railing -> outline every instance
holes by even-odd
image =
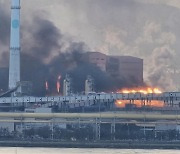
[[[41,97],[26,96],[24,97],[4,97],[0,98],[0,103],[35,103],[46,102],[44,103],[53,102],[66,102],[70,103],[86,101],[98,100],[102,101],[115,100],[143,100],[145,101],[158,100],[166,102],[180,101],[180,92],[163,92],[165,93],[158,94],[150,93],[152,94],[132,93],[128,94],[118,93],[108,93],[88,95],[67,96],[59,96]]]

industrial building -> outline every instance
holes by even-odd
[[[107,68],[106,68],[108,73],[112,76],[116,78],[126,79],[124,80],[128,81],[132,81],[138,84],[144,83],[143,82],[143,59],[137,58],[138,57],[126,56],[108,56],[107,61]]]
[[[103,71],[106,72],[106,62],[107,56],[105,54],[98,52],[88,52],[86,53],[82,56],[84,60],[96,65],[98,67]]]
[[[144,138],[146,137],[146,132],[148,131],[155,134],[164,131],[175,130],[179,132],[180,124],[178,112],[169,115],[169,114],[144,113],[140,112],[139,114],[135,113],[131,114],[126,112],[114,112],[113,109],[115,100],[127,100],[131,103],[134,103],[134,100],[141,100],[141,104],[150,104],[151,101],[156,100],[161,100],[166,104],[176,108],[179,107],[180,92],[156,93],[151,92],[150,94],[140,93],[134,93],[130,94],[126,93],[111,93],[100,92],[98,93],[94,92],[94,79],[88,74],[85,84],[85,95],[76,94],[72,94],[72,79],[68,74],[63,81],[63,96],[55,96],[37,97],[31,96],[32,88],[32,83],[28,81],[21,81],[20,77],[20,5],[20,0],[12,0],[11,31],[10,54],[9,77],[9,91],[4,94],[12,94],[11,97],[3,97],[6,95],[1,95],[0,104],[4,105],[3,108],[7,107],[11,109],[12,108],[23,105],[24,113],[14,110],[16,113],[0,113],[0,129],[6,132],[12,132],[17,131],[23,134],[24,130],[29,130],[33,128],[38,129],[47,126],[51,129],[51,139],[53,139],[54,128],[68,129],[67,125],[76,125],[80,128],[85,125],[91,125],[93,129],[92,133],[95,133],[95,140],[100,140],[102,135],[101,131],[104,131],[107,137],[107,128],[102,126],[108,124],[109,132],[111,140],[115,140],[118,135],[119,139],[123,139],[121,135],[127,132],[127,136],[125,135],[125,139],[130,139],[130,127],[135,128],[139,127],[140,131],[143,130]],[[122,79],[124,81],[133,82],[139,85],[143,82],[143,59],[130,56],[111,56],[98,52],[87,52],[82,55],[83,60],[93,64],[98,67],[102,71],[107,73],[114,78]],[[82,109],[82,112],[86,111],[85,107],[91,108],[89,106],[95,106],[95,113],[53,113],[53,107],[62,108],[58,111],[68,112],[76,108]],[[0,69],[0,75],[2,80],[6,80],[3,75],[7,74],[7,68],[3,69]],[[59,76],[57,82],[57,88],[58,94],[60,89],[60,82],[61,76]],[[158,121],[156,120],[169,119],[169,121]],[[109,112],[102,112],[104,108]],[[130,107],[135,106],[135,104],[130,104]],[[177,121],[174,124],[172,120]],[[136,137],[133,139],[137,139],[136,135],[133,131]],[[89,127],[85,127],[86,130]],[[81,129],[80,133],[82,133]]]
[[[118,78],[124,80],[133,82],[137,84],[142,84],[143,82],[143,59],[137,58],[138,57],[126,56],[114,56],[106,55],[102,53],[98,52],[88,52],[83,55],[84,60],[96,65],[98,67],[103,71],[108,73],[108,74],[114,78]]]
[[[105,54],[98,52],[87,52],[83,54],[82,55],[82,60],[93,64],[97,66],[100,70],[109,74],[110,76],[122,79],[122,81],[126,80],[131,81],[137,84],[142,83],[143,81],[143,60],[138,58],[127,56],[109,56]],[[20,78],[20,51],[21,53],[20,43],[20,0],[12,0],[11,13],[11,22],[10,51],[9,72],[9,91],[11,92],[11,96],[31,95],[32,89],[32,84],[28,81],[22,81]],[[63,94],[64,96],[68,96],[72,93],[71,86],[71,79],[67,76],[63,83]],[[58,85],[57,89],[59,92],[59,80],[57,83]]]

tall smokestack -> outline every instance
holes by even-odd
[[[9,73],[9,89],[12,89],[16,87],[18,82],[20,81],[20,0],[12,0],[11,13],[11,25],[10,48],[10,56]]]

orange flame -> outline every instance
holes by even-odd
[[[56,88],[57,88],[57,92],[60,93],[61,84],[60,86],[61,75],[59,75],[57,79]]]
[[[150,93],[161,94],[162,92],[159,88],[155,88],[147,87],[144,88],[142,87],[138,88],[134,88],[132,89],[126,88],[118,91],[119,93],[123,93],[127,94],[132,93],[136,94],[134,93],[150,94]],[[134,100],[131,104],[135,104],[135,106],[140,107],[145,106],[143,105],[147,105],[153,107],[162,107],[164,106],[164,102],[162,101],[157,101],[153,100],[149,102],[144,102],[140,100]],[[128,100],[117,100],[115,103],[116,107],[124,107],[127,105],[125,104],[130,104],[130,103]]]
[[[152,88],[149,87],[145,88],[141,88],[127,89],[127,88],[117,91],[120,93],[127,93],[125,94],[132,93],[141,93],[146,94],[153,93],[160,94],[163,92],[158,88]]]
[[[122,108],[126,107],[127,104],[133,104],[137,107],[147,106],[154,107],[164,107],[164,102],[163,101],[159,101],[153,100],[150,102],[144,102],[140,100],[134,100],[133,103],[129,103],[131,102],[127,100],[116,100],[115,104],[117,108],[118,107]]]

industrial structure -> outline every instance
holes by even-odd
[[[22,89],[26,89],[25,87],[31,87],[29,82],[22,82],[20,79],[20,0],[12,0],[11,24],[10,56],[9,75],[9,90],[14,89],[15,93],[10,97],[3,97],[1,96],[0,100],[0,104],[14,104],[20,105],[18,104],[38,103],[60,103],[65,103],[69,105],[68,103],[75,104],[84,102],[85,103],[90,101],[96,102],[100,101],[105,102],[112,102],[116,100],[128,100],[132,102],[135,100],[139,100],[147,102],[154,100],[159,100],[163,101],[167,104],[169,103],[171,106],[175,105],[179,105],[180,94],[179,92],[169,93],[158,93],[158,94],[151,92],[150,94],[136,93],[127,94],[116,92],[118,93],[96,93],[89,95],[86,94],[94,91],[93,84],[93,80],[89,77],[87,78],[85,87],[86,95],[71,95],[72,92],[71,87],[71,79],[68,74],[64,80],[63,89],[63,96],[38,97],[30,96],[25,96],[17,95]],[[83,55],[84,59],[98,66],[101,70],[109,73],[110,75],[120,77],[127,78],[132,78],[138,82],[143,82],[143,60],[135,57],[127,56],[108,56],[104,54],[97,52],[88,52]],[[30,94],[31,88],[24,92]]]
[[[117,130],[118,131],[116,127],[120,124],[121,125],[130,125],[134,124],[143,129],[144,135],[149,131],[149,127],[151,127],[150,131],[153,132],[154,130],[155,135],[159,132],[165,130],[179,130],[180,122],[180,117],[179,115],[169,114],[161,114],[153,112],[151,113],[145,113],[147,112],[139,113],[118,112],[90,113],[43,113],[35,112],[33,113],[0,113],[0,122],[5,124],[1,125],[3,128],[7,127],[9,128],[9,130],[14,131],[14,126],[16,126],[15,129],[19,131],[17,132],[21,132],[24,130],[28,130],[32,128],[33,127],[34,128],[46,126],[50,127],[52,132],[51,139],[53,139],[53,131],[55,126],[61,128],[66,129],[67,124],[71,125],[76,124],[81,125],[85,125],[90,124],[94,126],[95,130],[94,135],[95,133],[95,140],[100,140],[101,138],[101,128],[103,124],[107,124],[110,125],[110,130],[109,130],[112,138],[110,139],[115,140],[115,135]]]
[[[89,75],[88,75],[86,80],[85,81],[85,94],[88,95],[90,93],[94,92],[94,82],[93,78]]]
[[[130,82],[131,81],[137,84],[137,85],[141,85],[143,82],[143,59],[138,58],[130,56],[108,56],[107,61],[107,73],[116,78],[120,78],[125,80],[126,81]]]
[[[131,81],[139,85],[143,83],[143,59],[141,59],[136,57],[128,56],[114,56],[106,55],[102,53],[98,52],[86,52],[88,53],[84,53],[82,57],[83,57],[84,60],[89,62],[92,64],[93,64],[98,67],[101,71],[106,72],[111,76],[114,78],[115,78],[121,79],[127,81]]]
[[[27,87],[31,87],[31,84],[28,82],[22,82],[20,79],[20,0],[12,0],[12,4],[11,9],[12,9],[11,18],[11,29],[10,54],[9,77],[9,88],[12,93],[11,97],[5,97],[1,96],[0,100],[0,104],[5,104],[22,105],[28,106],[29,104],[36,103],[41,103],[45,104],[51,103],[60,104],[64,103],[68,106],[78,104],[88,104],[88,101],[91,105],[93,101],[94,103],[101,102],[105,103],[110,102],[114,103],[115,100],[129,100],[131,103],[134,100],[140,100],[145,102],[149,102],[153,100],[160,100],[165,102],[165,104],[170,104],[171,106],[176,105],[180,106],[179,102],[180,93],[168,93],[156,94],[152,92],[150,94],[136,93],[129,94],[119,93],[96,93],[88,95],[89,92],[94,92],[93,81],[90,77],[87,78],[85,86],[86,95],[72,95],[71,82],[71,78],[67,74],[63,84],[63,96],[38,97],[30,96],[20,96],[22,89],[26,89],[28,90],[23,90],[25,95],[31,94],[31,88],[25,88]],[[127,78],[132,78],[138,83],[143,83],[143,60],[135,57],[127,56],[108,56],[104,54],[97,52],[88,52],[83,55],[84,59],[94,64],[99,67],[103,71],[107,71],[110,75],[129,79]]]
[[[106,62],[107,56],[105,54],[98,52],[87,52],[85,53],[84,53],[82,57],[83,59],[84,60],[89,62],[95,65],[99,68],[101,69],[99,70],[106,72]]]
[[[67,74],[63,82],[63,96],[70,96],[72,92],[72,88],[71,90],[72,86],[72,82],[70,76]]]
[[[18,86],[18,82],[20,82],[20,0],[12,0],[11,13],[11,29],[10,46],[10,56],[9,73],[9,89],[13,89],[17,87]],[[16,92],[12,94],[15,96],[19,93],[20,93],[20,89],[18,88]]]
[[[11,97],[0,96],[0,106],[16,107],[23,106],[26,112],[12,113],[0,113],[0,122],[9,122],[18,123],[18,126],[22,126],[22,123],[49,123],[52,125],[55,123],[92,123],[96,125],[96,138],[100,140],[100,123],[111,123],[111,133],[114,134],[115,132],[116,123],[145,123],[145,120],[152,120],[156,124],[155,120],[177,120],[175,121],[179,126],[180,120],[179,114],[146,114],[148,113],[139,114],[135,113],[131,114],[115,112],[101,112],[101,106],[105,106],[110,108],[114,106],[116,100],[127,100],[131,104],[133,104],[135,100],[141,101],[143,105],[149,104],[153,101],[163,101],[165,106],[180,108],[180,92],[148,93],[137,92],[131,93],[123,93],[119,92],[111,93],[106,93],[102,92],[98,93],[94,93],[94,82],[92,77],[88,76],[85,82],[85,94],[78,95],[72,94],[72,81],[69,75],[66,76],[63,82],[63,96],[47,96],[43,97],[27,96],[31,94],[32,86],[30,82],[22,82],[20,79],[20,0],[12,0],[11,29],[10,56],[9,75],[9,92],[12,93]],[[139,58],[128,56],[110,56],[97,52],[88,52],[83,55],[83,58],[93,64],[100,68],[101,71],[106,72],[111,76],[115,76],[117,78],[133,79],[132,81],[139,84],[143,83],[143,60]],[[69,108],[84,107],[88,107],[93,105],[98,106],[99,112],[97,113],[52,113],[51,108],[55,107],[69,109]],[[58,80],[58,86],[57,90],[59,91],[60,87],[60,77]],[[47,113],[41,113],[42,110]],[[123,118],[127,121],[122,121]]]
[[[62,96],[56,96],[36,97],[32,96],[14,97],[1,97],[0,100],[0,104],[10,104],[19,105],[23,103],[27,104],[30,103],[30,104],[35,103],[51,103],[51,104],[55,103],[58,104],[56,103],[62,104],[60,103],[65,103],[68,105],[73,105],[73,104],[68,103],[71,102],[75,104],[79,103],[80,105],[82,102],[97,101],[101,101],[104,103],[113,101],[118,100],[128,100],[132,102],[135,100],[140,100],[145,104],[155,100],[163,101],[166,105],[171,106],[175,106],[180,107],[180,92],[165,92],[157,94],[153,93],[146,94],[140,93],[96,93],[88,95],[82,95]]]

